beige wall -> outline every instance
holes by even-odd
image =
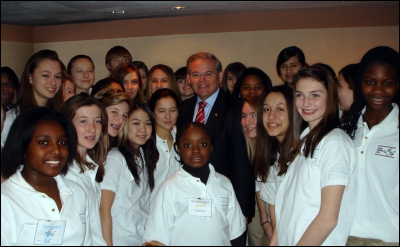
[[[1,66],[7,66],[13,69],[17,76],[20,78],[24,69],[24,65],[34,52],[34,46],[32,43],[12,42],[5,41],[1,41]]]
[[[106,51],[116,45],[122,45],[130,51],[134,60],[144,61],[150,67],[156,64],[161,63],[169,65],[174,71],[185,64],[188,56],[199,51],[207,51],[212,53],[220,59],[224,68],[231,62],[240,61],[246,65],[259,67],[269,75],[274,84],[282,83],[276,74],[275,67],[277,55],[283,48],[293,45],[300,47],[304,51],[307,63],[323,62],[331,65],[336,72],[349,63],[359,62],[363,54],[371,48],[380,45],[387,45],[399,51],[399,26],[396,27],[366,27],[344,28],[308,29],[261,31],[214,33],[171,35],[144,37],[108,39],[61,42],[39,43],[34,44],[34,52],[43,49],[52,49],[57,51],[62,61],[66,64],[74,55],[81,54],[89,55],[95,62],[95,71],[96,81],[108,75],[104,62]]]
[[[35,27],[29,27],[1,24],[1,66],[10,66],[20,75],[27,60],[35,52],[41,49],[56,49],[65,65],[76,54],[87,54],[94,60],[96,68],[95,73],[96,81],[108,75],[104,62],[106,52],[115,45],[122,45],[128,49],[135,60],[142,60],[150,67],[159,63],[167,64],[175,70],[184,65],[188,56],[199,51],[208,51],[214,53],[221,61],[224,68],[231,62],[239,61],[248,66],[255,66],[264,70],[271,78],[274,84],[281,83],[275,72],[275,64],[278,53],[284,48],[293,45],[300,47],[305,52],[307,63],[323,62],[329,64],[337,71],[347,64],[357,62],[368,49],[378,45],[387,45],[399,51],[399,8],[388,7],[376,8],[354,8],[258,12],[248,13],[152,18],[104,22],[59,25]]]

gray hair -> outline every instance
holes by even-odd
[[[218,72],[222,72],[222,65],[218,58],[216,58],[213,54],[206,52],[200,52],[190,56],[187,60],[187,72],[189,75],[190,71],[190,67],[189,65],[194,61],[198,59],[210,59],[214,61],[215,63],[215,68],[217,71]]]

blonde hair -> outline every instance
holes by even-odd
[[[245,138],[247,150],[248,158],[249,156],[250,163],[252,163],[254,159],[255,149],[255,144],[252,144],[251,140],[247,135],[245,128],[242,125],[242,130]],[[245,98],[242,107],[247,102],[257,115],[258,114],[261,103],[260,100],[260,96],[254,96],[256,97],[249,98]]]
[[[125,102],[130,106],[131,100],[130,96],[124,92],[118,92],[115,90],[111,90],[108,88],[106,88],[101,90],[94,95],[92,96],[95,98],[103,105],[104,109],[110,106],[119,104]],[[110,143],[109,148],[110,149],[115,146],[118,147],[122,146],[126,141],[127,135],[127,127],[126,129],[124,125],[122,129],[118,134],[116,140],[113,140],[113,143]],[[108,115],[107,118],[108,120]]]

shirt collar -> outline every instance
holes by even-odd
[[[156,133],[156,142],[158,142],[167,141],[162,139],[161,139]],[[174,130],[173,131],[172,129],[171,134],[173,137],[174,142],[175,142],[176,136],[176,134]]]
[[[310,128],[308,127],[304,129],[300,136],[301,139],[305,137],[310,131]]]
[[[380,128],[385,131],[391,132],[394,129],[398,128],[399,124],[399,119],[398,121],[399,115],[399,109],[397,104],[394,103],[392,104],[393,108],[386,118],[378,124],[373,127],[375,127]],[[360,117],[358,123],[359,126],[363,124],[363,121],[362,116],[365,112],[366,111],[366,107],[363,108],[365,109],[363,109]]]
[[[94,171],[94,174],[96,174],[98,169],[98,165],[94,162],[88,154],[86,154],[86,161],[95,165],[94,169],[92,170],[88,169],[84,164],[84,172],[90,171],[88,172]],[[78,173],[77,174],[81,173],[81,170],[76,161],[77,160],[74,160],[72,166],[71,164],[68,168],[68,170],[73,170]]]
[[[217,91],[213,93],[210,97],[203,101],[207,103],[206,107],[210,106],[212,107],[215,102],[219,92],[220,88],[218,87]],[[197,98],[196,105],[198,105],[202,100],[198,97]]]
[[[194,177],[183,169],[181,165],[180,168],[179,167],[181,174],[181,178],[185,184],[186,183],[189,182],[189,181],[194,179],[196,177]],[[213,166],[209,163],[209,167],[210,171],[209,178],[213,177],[217,178],[215,170]]]
[[[25,195],[29,195],[39,193],[43,193],[37,191],[28,183],[26,181],[22,176],[21,172],[23,168],[23,165],[21,165],[21,169],[17,170],[18,171],[9,178],[9,179],[13,187],[21,193]],[[57,175],[57,176],[53,178],[56,180],[57,186],[61,195],[62,192],[68,192],[73,193],[74,190],[68,186],[60,175]]]

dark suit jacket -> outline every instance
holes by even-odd
[[[231,96],[220,88],[218,95],[206,123],[207,127],[210,131],[214,140],[214,147],[210,159],[210,163],[214,166],[216,171],[228,177],[231,181],[244,216],[250,221],[254,215],[255,203],[255,181],[253,168],[250,164],[247,153],[246,145],[241,124],[241,118],[242,100]],[[177,125],[178,129],[188,122],[193,122],[194,111],[197,99],[196,95],[184,101],[183,101],[179,110],[179,115]]]

